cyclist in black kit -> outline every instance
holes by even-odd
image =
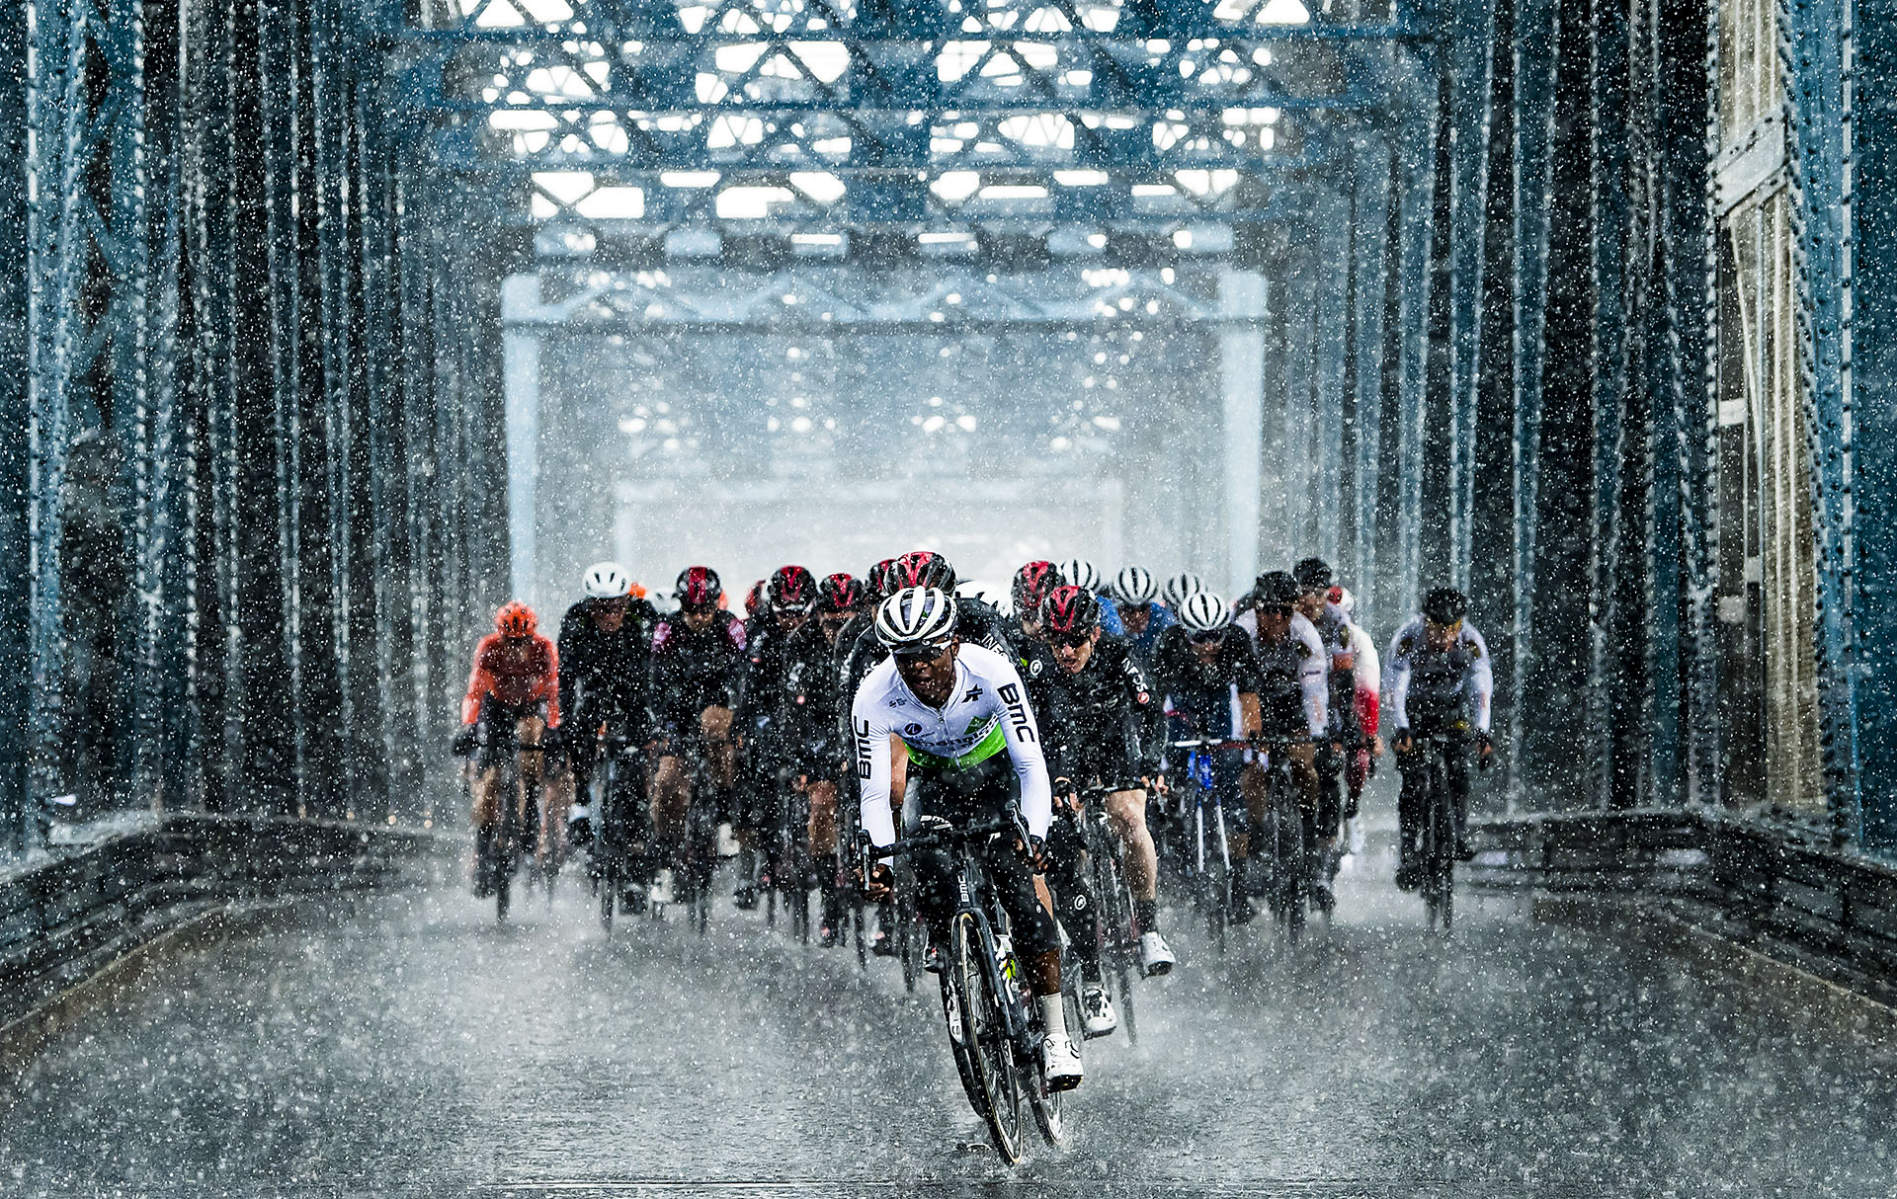
[[[1030,702],[1039,717],[1059,819],[1050,835],[1050,885],[1057,896],[1057,912],[1083,965],[1082,1011],[1091,1035],[1108,1032],[1118,1023],[1102,987],[1093,919],[1096,900],[1086,883],[1083,837],[1078,827],[1082,789],[1106,788],[1105,811],[1121,844],[1127,883],[1133,896],[1143,972],[1150,976],[1168,973],[1176,959],[1158,929],[1155,852],[1145,818],[1147,783],[1161,772],[1164,733],[1162,702],[1124,640],[1102,632],[1100,600],[1078,585],[1054,588],[1041,606],[1045,640],[1027,656]]]

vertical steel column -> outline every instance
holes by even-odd
[[[1391,157],[1382,135],[1361,137],[1353,155],[1352,239],[1351,268],[1354,276],[1355,386],[1353,441],[1356,459],[1352,476],[1354,521],[1343,556],[1347,583],[1361,594],[1361,606],[1367,610],[1376,601],[1369,588],[1378,576],[1379,517],[1378,478],[1383,465],[1382,396],[1386,372],[1393,364],[1385,363],[1385,317]]]
[[[1513,48],[1515,92],[1512,266],[1513,447],[1512,646],[1509,692],[1513,698],[1528,695],[1536,594],[1536,538],[1539,522],[1542,380],[1546,351],[1547,264],[1554,114],[1553,95],[1557,62],[1560,16],[1559,0],[1518,0]],[[1508,709],[1505,794],[1511,810],[1523,803],[1522,752],[1528,705],[1512,701]]]
[[[1408,164],[1400,195],[1399,242],[1400,293],[1398,318],[1401,340],[1395,453],[1398,471],[1396,557],[1388,598],[1380,605],[1392,617],[1419,602],[1422,570],[1423,479],[1428,425],[1429,307],[1435,227],[1435,133],[1440,91],[1432,84],[1431,55],[1418,49],[1416,74],[1422,81],[1409,103],[1410,116],[1403,127],[1398,161]]]
[[[535,583],[538,461],[541,374],[539,337],[535,333],[509,328],[503,335],[507,416],[505,458],[508,467],[509,539],[511,550],[511,595],[532,596]],[[538,305],[538,277],[531,275],[518,275],[506,280],[503,312],[524,311]]]
[[[34,131],[30,149],[37,202],[31,206],[29,240],[34,258],[29,303],[31,420],[28,429],[33,546],[31,574],[32,660],[30,711],[33,786],[43,796],[66,788],[63,699],[66,665],[62,560],[63,495],[70,442],[75,325],[87,237],[81,215],[88,5],[75,0],[36,0],[29,106]]]
[[[32,561],[29,454],[18,431],[32,426],[32,395],[28,370],[31,307],[28,282],[34,267],[29,240],[30,228],[28,134],[29,125],[28,22],[25,6],[0,19],[0,330],[8,331],[0,336],[0,426],[15,432],[0,440],[0,576],[10,581],[0,592],[0,678],[16,680],[0,697],[0,854],[24,851],[31,826],[29,703],[32,681],[30,588],[21,583],[31,578]]]
[[[1495,15],[1493,0],[1452,0],[1447,68],[1450,72],[1450,239],[1449,438],[1448,580],[1467,590],[1473,538],[1477,407],[1481,382],[1481,329],[1487,223],[1489,112]]]
[[[1263,430],[1264,334],[1256,324],[1222,327],[1218,336],[1219,377],[1221,390],[1221,431],[1224,485],[1222,499],[1225,534],[1225,586],[1232,595],[1249,588],[1257,571],[1257,542],[1261,506],[1260,485]],[[1226,316],[1243,313],[1261,317],[1264,307],[1264,278],[1255,272],[1226,268],[1219,275],[1219,302]]]
[[[1627,384],[1626,254],[1631,232],[1628,11],[1621,4],[1608,0],[1595,6],[1592,31],[1593,67],[1590,92],[1594,159],[1592,268],[1594,312],[1591,358],[1593,371],[1594,469],[1591,586],[1595,606],[1590,624],[1589,673],[1584,741],[1590,748],[1593,803],[1602,808],[1626,801],[1617,769],[1621,766],[1612,736],[1613,705],[1621,699],[1613,633],[1619,621],[1618,586],[1620,570],[1622,423]]]
[[[123,560],[134,567],[115,611],[113,708],[117,714],[111,766],[111,794],[119,805],[136,796],[148,804],[157,784],[158,694],[154,668],[158,591],[141,589],[139,583],[155,583],[155,562],[150,561],[152,468],[148,440],[149,292],[150,264],[147,205],[151,169],[146,150],[145,0],[107,0],[104,25],[94,40],[102,54],[107,90],[93,136],[107,142],[104,152],[110,184],[109,230],[100,237],[112,289],[103,314],[111,367],[111,435],[117,450],[117,469],[109,490],[113,516],[121,525]]]
[[[271,141],[276,108],[268,89],[288,82],[265,74],[271,34],[264,0],[234,0],[232,11],[233,255],[233,320],[237,566],[236,591],[240,670],[237,709],[241,754],[237,772],[237,803],[254,810],[284,814],[293,802],[296,737],[290,658],[284,621],[286,608],[283,429],[275,367],[277,295],[273,256]]]
[[[1853,68],[1843,92],[1855,161],[1850,179],[1861,182],[1845,196],[1854,237],[1847,251],[1851,275],[1850,381],[1854,410],[1865,418],[1853,422],[1848,443],[1854,511],[1848,547],[1855,570],[1852,594],[1859,654],[1854,697],[1860,744],[1886,748],[1897,744],[1897,424],[1887,416],[1897,392],[1897,185],[1897,93],[1877,83],[1897,73],[1897,4],[1890,0],[1856,0],[1846,42]],[[1860,764],[1857,787],[1862,845],[1885,856],[1897,854],[1897,754],[1865,753]]]
[[[1845,299],[1850,283],[1844,233],[1847,196],[1843,37],[1847,19],[1842,0],[1784,0],[1788,141],[1796,184],[1793,212],[1797,264],[1799,365],[1811,474],[1817,577],[1816,669],[1825,791],[1839,840],[1856,838],[1860,823],[1857,777],[1859,766],[1849,552],[1852,408],[1846,393]]]
[[[1315,344],[1319,336],[1316,319],[1317,291],[1315,257],[1307,250],[1294,254],[1285,290],[1286,334],[1282,439],[1285,520],[1277,531],[1278,545],[1274,556],[1265,560],[1264,569],[1287,569],[1302,547],[1309,544],[1314,482],[1313,406],[1316,383]]]
[[[1312,355],[1314,365],[1310,488],[1308,494],[1312,512],[1307,541],[1293,548],[1297,558],[1314,553],[1332,564],[1339,561],[1342,544],[1339,520],[1342,493],[1344,412],[1348,371],[1348,351],[1350,233],[1348,200],[1336,186],[1319,187],[1314,207],[1316,252],[1308,268],[1315,274],[1316,325],[1313,332]]]

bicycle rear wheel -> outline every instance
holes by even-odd
[[[994,979],[995,972],[988,942],[974,914],[965,911],[957,916],[951,926],[950,959],[972,1065],[984,1097],[983,1114],[993,1144],[1003,1160],[1012,1165],[1021,1159],[1023,1082],[1018,1076],[1008,1021],[1001,1005],[1013,999],[999,994]]]
[[[1221,807],[1212,807],[1213,821],[1212,837],[1206,849],[1204,881],[1208,933],[1219,954],[1224,955],[1227,950],[1229,920],[1232,898],[1232,882]]]
[[[1093,853],[1095,886],[1099,910],[1102,962],[1111,997],[1117,1009],[1129,1044],[1138,1044],[1138,1033],[1132,962],[1136,948],[1131,936],[1131,925],[1126,892],[1121,882],[1116,860],[1108,848],[1096,846]]]
[[[1306,881],[1309,867],[1304,834],[1304,822],[1298,799],[1288,778],[1278,775],[1273,792],[1274,856],[1274,886],[1277,896],[1277,914],[1289,944],[1295,946],[1300,942],[1304,930],[1306,911]]]
[[[1453,876],[1455,860],[1455,831],[1444,772],[1439,764],[1431,766],[1425,834],[1425,888],[1430,924],[1445,933],[1451,932],[1453,924]]]

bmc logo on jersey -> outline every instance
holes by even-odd
[[[1030,717],[1021,701],[1020,688],[1011,682],[1000,686],[997,694],[1007,706],[1010,722],[1014,728],[1017,740],[1030,741],[1035,740]]]

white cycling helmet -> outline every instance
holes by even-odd
[[[1138,606],[1147,604],[1154,600],[1158,593],[1158,582],[1150,571],[1140,566],[1130,565],[1120,570],[1107,588],[1109,596],[1118,603],[1130,606]]]
[[[876,611],[875,626],[878,641],[895,655],[937,654],[954,634],[958,623],[958,608],[952,596],[938,588],[911,587],[899,590],[883,601]]]
[[[1177,612],[1190,596],[1205,590],[1203,580],[1195,574],[1188,572],[1182,572],[1171,577],[1164,586],[1163,595],[1165,603]]]
[[[1190,634],[1201,634],[1217,631],[1229,624],[1231,617],[1229,606],[1219,595],[1206,591],[1199,591],[1187,597],[1178,610],[1179,624]]]
[[[603,561],[589,566],[583,576],[583,588],[587,599],[619,598],[629,594],[632,583],[630,576],[617,562]]]
[[[1090,592],[1098,592],[1101,580],[1100,573],[1094,564],[1084,559],[1072,558],[1059,563],[1057,569],[1064,582]]]

